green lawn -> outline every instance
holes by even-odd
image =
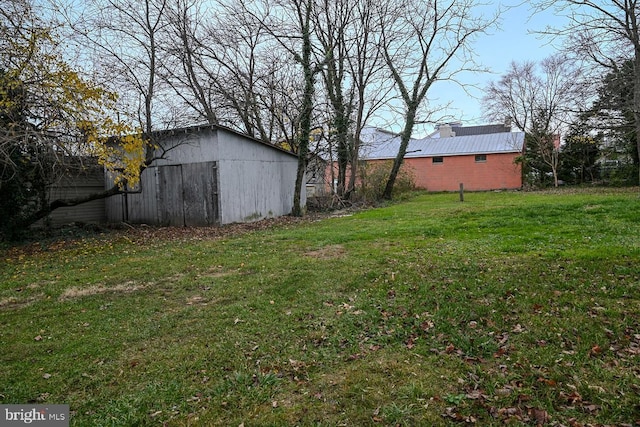
[[[145,237],[144,232],[109,234],[65,243],[2,249],[0,257],[0,404],[41,402],[71,405],[73,426],[186,425],[256,426],[273,425],[483,425],[640,425],[640,200],[638,188],[623,190],[588,190],[539,193],[517,192],[468,193],[461,204],[456,194],[422,194],[403,202],[340,217],[309,221],[219,238],[196,231],[173,238]]]

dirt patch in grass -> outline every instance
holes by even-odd
[[[126,283],[109,287],[101,284],[94,285],[86,287],[75,287],[69,288],[63,292],[59,299],[61,301],[107,293],[131,293],[145,288],[145,286],[136,284],[133,282],[128,282]]]
[[[26,307],[38,300],[44,297],[44,294],[38,294],[40,295],[30,297],[26,299],[20,299],[15,297],[11,297],[5,298],[0,299],[0,310],[5,309],[14,308],[14,309]]]
[[[249,223],[241,223],[209,227],[160,227],[144,225],[112,224],[101,226],[95,226],[89,229],[81,225],[70,225],[63,228],[51,230],[44,230],[39,233],[35,232],[23,242],[13,243],[0,242],[0,253],[3,258],[10,259],[17,259],[42,253],[53,253],[77,247],[88,239],[114,241],[120,238],[139,245],[145,245],[160,241],[202,241],[237,236],[252,232],[284,227],[302,223],[310,223],[329,216],[329,213],[312,213],[302,218],[290,216],[271,218]]]
[[[206,298],[198,295],[196,295],[187,298],[186,303],[188,305],[207,305],[208,301],[210,301]]]
[[[305,256],[318,259],[333,259],[343,257],[346,253],[345,248],[341,245],[329,245],[322,248],[316,250],[305,252]]]
[[[216,266],[212,267],[206,272],[198,276],[201,277],[212,278],[216,279],[220,278],[224,278],[238,273],[237,271],[230,271],[224,270],[222,266]]]

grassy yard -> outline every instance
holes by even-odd
[[[216,238],[195,230],[174,238],[145,237],[144,232],[110,234],[64,243],[3,249],[0,253],[0,403],[66,403],[72,408],[72,426],[186,425],[261,426],[461,425],[640,425],[640,199],[637,188],[626,190],[590,190],[543,193],[469,193],[461,204],[456,194],[420,195],[401,203],[348,215]]]

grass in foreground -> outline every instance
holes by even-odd
[[[73,426],[130,425],[443,425],[467,423],[482,425],[640,425],[640,200],[636,189],[616,192],[595,191],[548,193],[470,193],[462,204],[451,194],[422,195],[403,203],[346,216],[225,238],[137,239],[108,235],[38,252],[4,251],[0,272],[0,404],[37,402],[70,404]]]

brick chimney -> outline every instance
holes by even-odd
[[[455,136],[455,132],[452,129],[451,125],[449,124],[441,124],[438,129],[440,134],[440,138],[444,138],[453,137]]]
[[[512,125],[512,118],[509,116],[505,116],[504,127],[507,128],[511,129]]]

